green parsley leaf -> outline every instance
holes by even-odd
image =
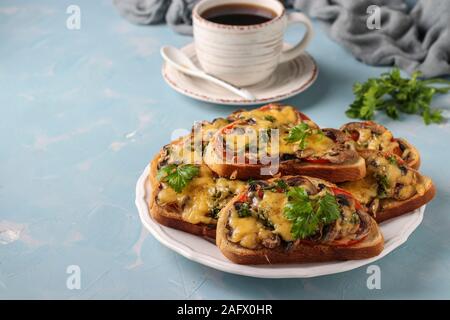
[[[238,211],[238,216],[241,218],[248,217],[252,215],[251,211],[249,207],[249,204],[244,202],[244,203],[241,204]]]
[[[377,192],[379,197],[382,198],[386,197],[387,195],[387,190],[389,189],[390,185],[388,179],[386,175],[376,175],[375,178],[378,184],[378,188]]]
[[[274,192],[286,192],[289,186],[287,184],[284,180],[280,179],[278,180],[276,180],[275,183],[273,183],[267,186],[262,187],[263,190],[268,190]]]
[[[198,167],[194,165],[188,164],[177,165],[173,164],[170,164],[163,167],[159,170],[157,174],[157,178],[159,181],[167,183],[175,192],[180,193],[192,179],[196,176],[198,176],[200,171]]]
[[[391,155],[389,156],[388,156],[387,160],[388,160],[390,164],[397,165],[398,165],[397,158],[395,156]]]
[[[263,118],[266,120],[271,122],[275,122],[276,120],[276,118],[270,115],[267,115]]]
[[[325,225],[333,222],[339,218],[340,216],[340,209],[336,199],[333,195],[329,194],[325,194],[325,195],[317,200],[317,210],[316,214],[318,215],[322,222]]]
[[[284,180],[280,179],[276,181],[276,184],[277,188],[281,189],[282,191],[286,191],[288,189],[288,185],[287,184]]]
[[[316,199],[311,199],[303,187],[292,187],[287,192],[288,200],[283,211],[286,218],[292,222],[291,234],[296,239],[303,239],[313,235],[319,231],[321,226],[332,223],[340,217],[340,209],[335,197],[329,193]]]
[[[222,209],[218,207],[214,207],[211,211],[210,213],[212,218],[217,219],[219,218],[219,214],[221,210]]]
[[[303,150],[306,146],[306,138],[312,134],[312,130],[306,123],[302,123],[290,129],[288,136],[284,139],[289,143],[293,143],[298,142],[299,144],[299,148]]]
[[[444,119],[440,110],[431,108],[431,102],[435,94],[444,94],[450,92],[450,80],[442,79],[437,79],[423,80],[419,79],[421,72],[414,72],[410,79],[402,78],[399,68],[395,68],[389,73],[383,73],[379,78],[371,78],[363,83],[355,83],[353,87],[353,91],[355,99],[346,112],[346,115],[351,118],[357,118],[365,120],[372,120],[378,111],[384,111],[391,119],[399,119],[400,112],[408,114],[417,114],[422,116],[425,124],[437,123],[441,123]]]
[[[291,231],[292,236],[296,239],[300,238],[302,239],[307,237],[315,233],[317,229],[319,221],[313,210],[312,204],[306,192],[303,188],[299,187],[294,187],[289,190],[287,194],[288,200],[284,208],[284,214],[287,219],[293,222],[292,226]]]

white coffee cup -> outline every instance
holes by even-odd
[[[278,64],[294,59],[302,53],[309,43],[313,35],[313,30],[311,22],[304,14],[298,12],[286,13],[284,6],[278,0],[202,0],[193,8],[193,20],[194,38],[197,57],[203,70],[208,73],[237,86],[248,86],[262,81],[269,77],[275,70]],[[202,16],[205,11],[218,6],[231,4],[265,7],[274,13],[275,17],[266,22],[252,25],[232,25],[215,23],[206,19]],[[306,33],[298,44],[288,49],[283,49],[283,37],[287,26],[293,24],[303,24],[306,28]]]

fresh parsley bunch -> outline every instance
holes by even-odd
[[[284,214],[287,219],[293,222],[291,233],[295,239],[303,239],[313,235],[319,231],[320,226],[332,223],[340,217],[340,209],[335,197],[328,193],[316,199],[310,199],[305,189],[301,187],[292,187],[287,191],[288,201],[284,208]]]
[[[390,117],[398,120],[400,112],[411,114],[418,114],[422,116],[425,124],[438,123],[443,122],[443,117],[440,110],[431,108],[431,102],[434,95],[438,93],[444,94],[450,92],[450,86],[432,86],[436,84],[445,84],[450,85],[450,80],[438,79],[420,80],[421,72],[414,72],[410,79],[402,78],[398,68],[394,68],[390,73],[384,73],[378,78],[371,78],[363,83],[355,83],[353,89],[355,100],[345,114],[351,118],[357,118],[365,120],[372,120],[377,111],[383,111]]]
[[[199,175],[199,170],[198,166],[187,164],[175,165],[177,164],[171,164],[164,166],[158,171],[157,175],[157,179],[162,182],[166,182],[175,192],[180,193],[193,178]]]

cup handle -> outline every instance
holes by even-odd
[[[292,12],[287,15],[287,23],[288,27],[294,24],[303,24],[306,28],[306,32],[302,40],[292,48],[287,49],[282,52],[279,63],[287,62],[299,56],[304,50],[307,46],[311,40],[313,36],[313,29],[311,21],[305,14],[298,12]]]

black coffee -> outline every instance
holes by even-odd
[[[264,23],[269,21],[276,17],[276,13],[269,9],[264,7],[255,5],[233,4],[227,4],[214,7],[207,10],[202,14],[202,17],[212,22],[220,24],[229,25],[235,25],[242,26],[258,24]]]

